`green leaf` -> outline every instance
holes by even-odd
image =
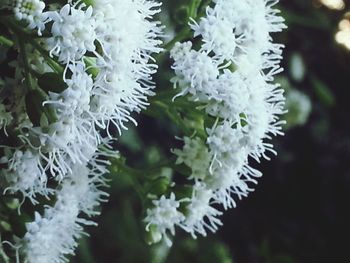
[[[68,86],[67,85],[63,80],[62,76],[56,73],[50,72],[51,73],[46,73],[42,75],[38,78],[38,84],[42,90],[43,90],[47,92],[52,91],[50,92],[60,93],[65,90]]]
[[[36,126],[40,126],[41,122],[43,122],[42,115],[44,113],[48,121],[48,123],[52,123],[58,120],[54,109],[47,105],[43,105],[43,104],[48,98],[47,94],[42,90],[38,89],[34,89],[36,90],[30,90],[27,94],[25,98],[25,102],[28,116],[32,123]]]
[[[197,18],[198,10],[198,9],[200,5],[202,0],[192,0],[190,6],[189,11],[189,15],[188,13],[189,18],[197,19],[195,18]]]

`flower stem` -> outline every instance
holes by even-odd
[[[15,43],[11,40],[3,36],[0,36],[0,45],[3,45],[7,47],[12,47],[14,44]]]
[[[189,12],[189,18],[193,18],[193,19],[197,18],[198,13],[198,9],[201,4],[202,0],[192,0],[190,5]]]
[[[24,42],[20,39],[19,40],[20,52],[22,59],[24,67],[25,81],[28,90],[35,90],[35,86],[33,84],[33,79],[31,74],[30,73],[30,67],[28,61],[27,53],[26,51]]]

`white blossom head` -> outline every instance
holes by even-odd
[[[23,194],[23,196],[28,198],[34,203],[36,203],[35,198],[37,194],[43,195],[47,196],[50,191],[47,187],[47,181],[48,179],[45,173],[43,165],[40,159],[40,155],[36,152],[29,150],[23,151],[19,150],[15,150],[12,154],[12,156],[6,157],[1,160],[1,163],[8,165],[6,169],[2,169],[1,174],[5,177],[8,184],[6,191],[15,192],[19,192]]]
[[[195,237],[197,233],[206,236],[207,232],[207,229],[214,233],[217,230],[219,225],[222,225],[221,219],[216,218],[223,213],[212,206],[213,191],[207,188],[205,184],[201,183],[196,183],[193,188],[193,193],[188,205],[186,207],[186,218],[183,224],[185,230]]]
[[[153,203],[154,207],[147,210],[147,215],[145,219],[146,225],[146,231],[150,231],[152,226],[154,226],[156,230],[164,239],[168,246],[171,246],[172,242],[168,235],[169,233],[173,235],[175,234],[175,226],[179,226],[186,217],[178,210],[180,206],[180,201],[175,200],[175,194],[171,193],[170,197],[166,198],[163,194],[159,200],[154,200]]]
[[[205,143],[198,137],[191,138],[187,137],[184,137],[184,145],[181,150],[177,149],[173,150],[173,154],[177,155],[177,159],[176,163],[179,164],[183,163],[187,165],[187,166],[191,168],[192,172],[190,179],[202,179],[206,177],[208,172],[209,165],[212,158]]]
[[[95,46],[94,42],[96,39],[96,31],[95,33],[96,23],[92,15],[93,10],[91,6],[87,8],[82,4],[78,7],[67,4],[58,12],[51,13],[51,18],[53,22],[51,31],[52,37],[48,39],[47,43],[50,50],[50,53],[58,56],[58,60],[63,63],[68,63],[71,61],[79,61],[85,53],[95,51]]]
[[[48,19],[48,18],[47,14],[43,12],[45,8],[45,4],[44,1],[38,0],[16,0],[14,1],[13,2],[13,8],[14,14],[16,19],[26,21],[28,24],[28,28],[32,29],[37,28],[39,36],[41,33],[45,28],[45,24],[47,23]]]

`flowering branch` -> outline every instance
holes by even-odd
[[[177,227],[195,237],[216,231],[222,224],[220,218],[224,210],[236,206],[236,200],[248,196],[261,173],[250,166],[250,159],[269,159],[268,152],[275,153],[272,144],[266,142],[274,135],[282,135],[279,116],[284,113],[283,91],[273,82],[274,76],[282,71],[279,65],[283,46],[272,42],[271,33],[278,32],[284,28],[283,20],[274,8],[275,0],[193,0],[179,9],[186,12],[185,17],[179,24],[172,40],[163,45],[161,39],[164,28],[154,17],[160,12],[161,3],[153,0],[89,0],[81,1],[3,0],[0,11],[6,15],[0,17],[0,24],[7,28],[7,33],[0,37],[0,43],[10,50],[4,67],[7,73],[0,80],[1,178],[1,186],[5,195],[21,194],[24,201],[40,207],[30,215],[31,221],[22,224],[26,231],[20,238],[11,240],[19,261],[31,263],[58,263],[67,261],[67,256],[73,254],[84,231],[84,226],[96,224],[90,218],[99,214],[99,204],[107,201],[108,176],[124,177],[139,196],[143,207],[147,242],[151,244],[163,240],[170,246]],[[117,151],[114,143],[130,124],[137,124],[134,115],[140,113],[156,118],[165,118],[179,128],[181,149],[169,149],[171,156],[142,169],[130,167]],[[152,77],[156,72],[164,85],[163,89],[156,89]],[[41,197],[51,201],[44,204]]]

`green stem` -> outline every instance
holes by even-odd
[[[35,90],[35,88],[33,84],[33,79],[31,74],[30,73],[30,65],[29,67],[27,52],[26,53],[25,45],[21,39],[19,39],[20,52],[23,62],[24,66],[25,82],[28,89],[29,90]]]
[[[63,67],[53,59],[45,49],[38,43],[35,40],[31,39],[30,38],[29,42],[33,47],[37,49],[46,60],[46,61],[51,68],[57,73],[60,75],[62,75],[64,71]]]
[[[173,107],[169,107],[169,104],[163,101],[159,100],[153,100],[150,106],[147,110],[143,111],[143,113],[152,117],[154,117],[152,113],[152,109],[157,112],[161,112],[165,113],[167,117],[175,123],[182,131],[185,135],[190,136],[191,132],[177,110]],[[172,105],[171,101],[170,105]]]
[[[201,4],[202,0],[192,0],[190,5],[189,12],[189,18],[191,18],[196,19],[198,14],[198,9]]]
[[[0,45],[3,45],[7,47],[12,47],[14,44],[15,43],[11,40],[3,36],[0,36]]]
[[[168,51],[178,42],[180,42],[186,39],[187,38],[189,38],[191,34],[191,30],[189,26],[186,26],[170,41],[163,46],[164,49]]]
[[[141,112],[144,114],[151,117],[159,116],[160,113],[164,115],[171,120],[179,127],[186,136],[192,136],[195,131],[197,135],[205,141],[207,137],[204,129],[199,127],[190,127],[186,121],[182,116],[188,116],[190,121],[191,119],[195,122],[199,121],[199,118],[203,115],[201,111],[197,109],[198,105],[190,101],[186,98],[181,97],[173,101],[174,96],[178,93],[175,89],[167,89],[159,93],[149,99],[150,105],[146,110]],[[191,112],[191,114],[187,113]]]

